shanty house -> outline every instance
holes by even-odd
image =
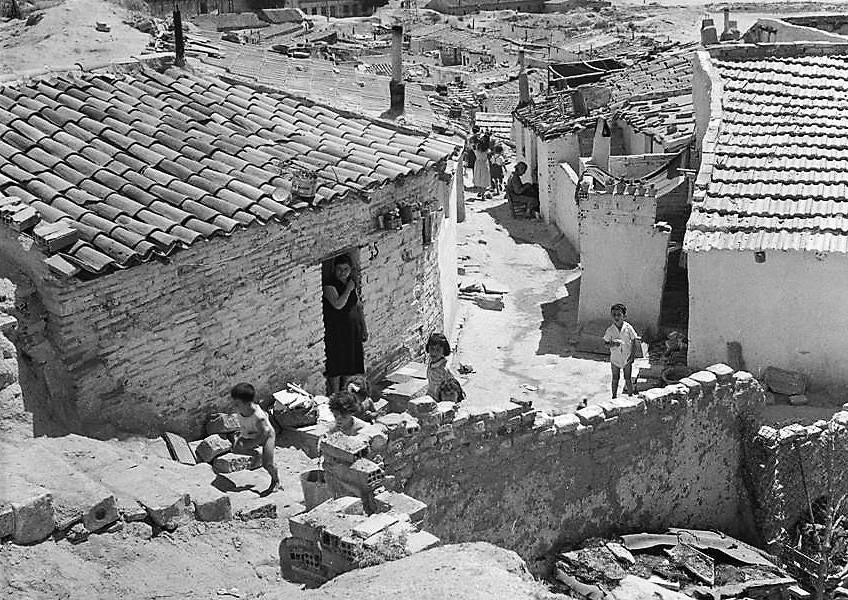
[[[813,43],[717,46],[697,55],[694,91],[698,140],[702,155],[685,242],[690,282],[689,364],[697,367],[728,359],[728,343],[740,343],[745,366],[755,374],[770,366],[803,371],[815,385],[844,384],[848,379],[844,365],[848,350],[848,314],[844,307],[848,286],[848,164],[845,149],[845,132],[848,127],[848,44]]]
[[[270,90],[230,84],[209,74],[139,65],[124,70],[51,75],[1,86],[0,97],[0,275],[15,283],[16,343],[24,398],[36,419],[36,433],[75,431],[93,435],[170,430],[197,437],[208,414],[225,409],[229,387],[239,381],[252,381],[264,397],[288,381],[296,381],[322,393],[326,341],[322,317],[322,273],[336,256],[347,253],[361,272],[361,295],[370,336],[365,346],[367,368],[373,376],[422,353],[422,339],[433,330],[450,329],[455,292],[456,145],[450,138],[428,135]],[[403,225],[381,218],[400,204],[410,207]],[[311,198],[309,174],[318,176]]]

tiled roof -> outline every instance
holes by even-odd
[[[219,68],[250,83],[258,83],[281,90],[287,93],[354,112],[378,118],[389,108],[389,78],[361,72],[352,67],[315,59],[295,59],[257,47],[219,42],[226,56],[202,58],[206,64]],[[434,112],[419,84],[407,83],[405,89],[405,114],[397,120],[407,125],[429,131],[434,123],[441,123],[442,119]]]
[[[529,105],[516,109],[513,115],[524,125],[530,128],[543,139],[547,140],[564,135],[588,125],[594,125],[599,115],[580,117],[575,114],[572,99],[573,90],[557,92],[550,92],[543,99],[534,98]]]
[[[753,250],[803,250],[821,252],[848,252],[848,102],[848,45],[806,43],[719,48],[712,57],[701,55],[714,69],[712,80],[714,97],[710,122],[703,141],[703,159],[696,186],[685,246],[690,252],[714,249]]]
[[[319,177],[314,207],[434,166],[455,150],[453,142],[432,136],[426,137],[385,123],[333,110],[283,94],[262,93],[243,85],[230,85],[214,77],[171,68],[163,73],[142,65],[125,73],[85,73],[61,74],[0,88],[0,187],[3,196],[19,198],[22,205],[36,209],[47,223],[63,222],[78,232],[79,241],[60,255],[89,276],[151,260],[210,237],[231,234],[242,228],[291,217],[311,205],[290,199],[288,179],[280,174],[279,162],[312,171]]]
[[[673,95],[662,94],[651,97],[637,97],[625,103],[618,117],[630,124],[633,128],[650,136],[656,141],[665,145],[667,151],[674,151],[687,144],[695,128],[693,100],[691,92]]]
[[[663,91],[692,89],[692,81],[694,49],[687,45],[652,57],[648,60],[638,62],[627,68],[604,79],[602,85],[607,86],[611,89],[611,102],[623,101],[633,96]]]
[[[512,115],[508,113],[478,112],[475,115],[475,124],[479,126],[483,129],[488,129],[497,140],[503,142],[510,142],[511,138]]]

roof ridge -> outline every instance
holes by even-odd
[[[720,44],[708,47],[706,50],[713,59],[743,60],[756,58],[810,56],[833,55],[848,55],[848,42],[792,41],[794,42],[746,43]]]
[[[122,73],[131,72],[153,64],[158,68],[169,66],[173,63],[173,52],[164,52],[155,54],[135,55],[131,57],[87,65],[78,62],[71,65],[65,65],[26,70],[13,73],[0,75],[0,88],[9,85],[34,82],[53,76],[69,74],[83,75],[92,74],[103,69],[123,67]]]

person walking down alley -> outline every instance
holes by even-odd
[[[270,486],[260,494],[266,496],[280,488],[278,471],[274,461],[275,437],[275,432],[267,413],[256,403],[256,396],[255,389],[250,383],[239,383],[231,389],[231,398],[234,402],[239,423],[239,430],[232,451],[238,454],[247,454],[255,448],[262,448],[262,466],[269,474],[271,478]]]
[[[367,341],[368,335],[357,291],[357,283],[351,259],[346,255],[341,255],[334,260],[332,277],[324,284],[323,293],[325,333],[327,392],[331,394],[341,389],[342,379],[365,372],[363,343]]]
[[[465,166],[473,172],[476,159],[475,149],[477,145],[480,132],[479,126],[476,125],[472,126],[471,135],[467,138],[464,152],[465,162]]]
[[[475,160],[473,170],[473,186],[477,189],[481,198],[491,186],[491,178],[489,161],[490,137],[488,133],[484,133],[478,138],[476,146],[474,150],[475,156]]]
[[[613,322],[606,331],[603,338],[605,345],[610,348],[610,359],[612,375],[612,399],[617,397],[621,372],[623,371],[625,380],[624,388],[627,395],[633,395],[632,365],[637,353],[638,336],[632,325],[624,320],[627,310],[624,304],[616,303],[611,308],[611,317]]]

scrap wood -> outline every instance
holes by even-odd
[[[575,578],[567,574],[558,565],[555,570],[556,578],[562,583],[578,594],[591,600],[603,600],[607,596],[600,586],[583,584]]]
[[[632,551],[644,550],[659,546],[672,546],[677,545],[679,541],[677,535],[663,534],[653,534],[644,533],[640,534],[622,535],[625,548]]]
[[[677,535],[681,541],[701,550],[714,550],[723,554],[734,560],[745,564],[777,569],[776,565],[765,556],[763,552],[753,546],[749,545],[734,538],[718,532],[676,528],[670,528],[669,531]]]
[[[699,598],[718,600],[725,598],[735,598],[752,591],[762,591],[769,588],[786,588],[797,583],[793,578],[775,578],[773,579],[756,579],[743,582],[708,588],[701,586],[692,588],[692,593]]]
[[[693,547],[685,543],[680,543],[670,549],[666,549],[665,551],[675,563],[682,567],[692,575],[711,586],[715,586],[715,563],[712,558]]]

